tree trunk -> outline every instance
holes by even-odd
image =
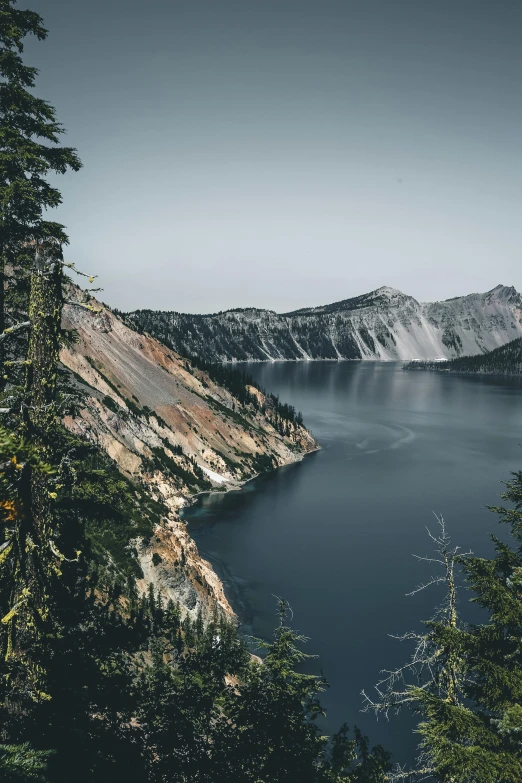
[[[5,257],[3,243],[0,246],[0,334],[2,334],[6,328],[5,305]],[[5,372],[4,361],[5,363],[5,348],[2,342],[0,344],[0,393],[4,390],[6,383],[4,376]]]
[[[28,362],[25,401],[25,431],[29,440],[42,449],[42,459],[52,461],[52,443],[56,420],[56,397],[62,311],[63,307],[61,249],[59,245],[47,243],[37,245],[35,267],[31,276],[29,310],[29,319],[32,325],[27,357]],[[49,495],[48,476],[35,471],[31,477],[31,513],[37,538],[41,547],[47,548],[52,531],[52,500]]]
[[[52,548],[55,520],[49,475],[25,463],[22,472],[20,486],[21,510],[16,521],[13,544],[13,583],[9,614],[1,621],[8,626],[5,659],[17,661],[16,667],[20,697],[39,700],[45,697],[45,673],[39,662],[45,638],[53,633],[53,619],[50,612],[51,583],[54,575],[59,574]],[[25,437],[31,444],[38,447],[40,460],[53,464],[53,440],[56,430],[56,398],[62,307],[63,306],[61,248],[56,242],[36,244],[36,255],[30,283],[29,317],[31,328],[27,356],[28,361],[24,401],[22,430]]]

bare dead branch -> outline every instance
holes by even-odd
[[[398,783],[398,781],[411,780],[416,776],[422,775],[424,777],[416,778],[420,781],[429,779],[435,771],[433,767],[424,767],[412,770],[408,770],[398,764],[396,769],[389,773],[385,779],[390,783]]]
[[[16,333],[23,330],[23,329],[27,329],[31,327],[31,321],[25,321],[20,323],[19,323],[5,329],[3,333],[0,334],[0,342],[1,342]]]
[[[99,276],[93,275],[88,274],[76,269],[74,262],[63,262],[63,266],[68,268],[75,272],[75,274],[88,278],[90,283],[94,282],[94,280]]]
[[[406,593],[407,596],[411,596],[433,585],[447,581],[446,580],[446,576],[441,576],[439,577],[432,577],[429,581],[418,586],[415,589],[408,593]]]
[[[59,552],[54,543],[50,538],[49,541],[49,547],[51,551],[60,561],[64,561],[68,563],[79,562],[79,552],[76,558],[71,559],[67,558],[60,552]]]
[[[382,670],[380,679],[375,686],[376,695],[373,699],[363,690],[363,712],[373,711],[377,715],[382,714],[388,719],[390,711],[397,712],[404,707],[418,706],[422,698],[422,692],[434,694],[453,704],[460,704],[463,685],[466,679],[458,658],[451,649],[447,650],[440,645],[429,628],[424,634],[411,631],[392,637],[402,641],[412,641],[414,645],[410,661],[395,670]],[[458,622],[455,571],[458,558],[468,556],[471,552],[460,555],[460,547],[452,547],[443,517],[435,515],[439,528],[437,532],[427,531],[436,548],[436,556],[415,556],[418,560],[433,563],[444,570],[441,575],[436,574],[407,594],[411,596],[433,585],[446,584],[446,591],[444,602],[436,611],[434,619],[449,628],[457,628]],[[408,780],[427,780],[434,772],[429,751],[422,751],[418,758],[415,770],[397,766],[386,778],[391,783]]]

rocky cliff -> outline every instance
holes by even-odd
[[[129,314],[125,317],[142,331],[151,334],[182,353],[219,361],[342,359],[381,360],[447,359],[463,355],[480,354],[505,344],[522,335],[522,296],[513,288],[500,285],[490,291],[433,303],[421,303],[395,289],[384,287],[370,293],[324,306],[304,309],[280,315],[270,310],[250,309],[232,310],[212,315],[190,315],[178,313],[141,310]]]
[[[195,614],[200,608],[207,617],[215,609],[233,615],[219,580],[208,563],[201,558],[178,512],[201,491],[224,491],[238,487],[262,468],[275,467],[298,460],[318,447],[313,438],[298,422],[285,421],[284,434],[280,432],[270,400],[258,390],[252,390],[251,403],[242,404],[229,392],[212,381],[207,374],[151,337],[141,335],[130,329],[109,309],[96,304],[96,312],[89,312],[81,306],[79,293],[74,289],[70,295],[79,302],[65,307],[64,328],[76,330],[78,343],[62,350],[61,361],[83,393],[83,401],[77,414],[65,416],[65,424],[73,432],[98,444],[117,464],[121,472],[134,481],[141,483],[154,498],[162,501],[167,511],[151,541],[138,542],[139,559],[143,572],[142,589],[152,582],[165,596],[178,602],[185,611]]]

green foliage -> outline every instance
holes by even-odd
[[[43,460],[41,456],[41,450],[16,433],[10,432],[4,427],[0,425],[0,496],[4,504],[8,504],[18,500],[19,494],[17,490],[18,484],[21,477],[21,470],[24,465],[30,465],[33,469],[51,476],[56,471],[53,467]]]
[[[280,401],[277,395],[269,394],[261,388],[251,375],[225,364],[212,362],[202,359],[197,356],[191,356],[190,360],[197,367],[205,371],[215,383],[227,389],[238,401],[241,405],[250,406],[270,417],[276,429],[284,435],[288,435],[288,423],[295,424],[302,426],[303,421],[301,412],[296,412],[292,405]],[[257,389],[267,398],[262,406],[257,395],[248,390],[248,386]],[[242,417],[238,417],[243,426],[250,426]],[[229,417],[235,413],[227,409]]]
[[[56,512],[63,523],[72,515],[83,525],[93,561],[98,564],[110,562],[120,575],[141,577],[142,573],[138,562],[134,541],[140,538],[146,541],[150,540],[154,528],[167,513],[167,509],[160,503],[155,501],[139,486],[133,484],[119,472],[114,464],[96,447],[84,441],[79,440],[62,430],[61,436],[62,440],[61,447],[67,454],[67,460],[62,466],[56,508]]]
[[[13,366],[3,344],[0,350],[3,366],[1,387],[10,386],[10,395],[19,406],[20,415],[11,415],[9,425],[37,449],[37,461],[27,452],[18,477],[5,487],[5,478],[12,469],[4,468],[0,500],[5,516],[3,567],[0,577],[0,647],[5,667],[0,673],[1,703],[5,705],[5,684],[18,692],[13,703],[22,711],[29,702],[49,697],[46,689],[47,671],[42,662],[48,649],[47,640],[56,632],[52,607],[61,564],[70,558],[60,550],[60,531],[56,528],[53,510],[54,493],[52,470],[42,468],[53,464],[53,430],[57,412],[56,389],[59,347],[67,337],[61,330],[63,264],[62,245],[68,241],[61,224],[42,220],[43,212],[62,203],[60,192],[46,181],[48,174],[80,169],[81,165],[74,149],[56,146],[63,131],[50,104],[32,95],[37,69],[23,65],[23,39],[30,34],[43,41],[47,34],[37,13],[15,8],[13,0],[0,0],[0,331],[8,324],[9,335],[18,329],[17,322],[26,323],[28,339],[14,341],[7,351],[24,350],[23,356],[13,356],[15,368],[21,358],[24,374],[15,371],[10,379],[4,369]]]
[[[339,783],[351,781],[383,783],[385,770],[389,769],[389,756],[380,747],[369,751],[367,740],[356,730],[354,739],[348,739],[348,730],[345,725],[331,743],[321,735],[316,720],[322,711],[316,697],[325,684],[323,679],[297,671],[308,657],[298,648],[304,639],[289,628],[285,622],[286,606],[282,601],[280,622],[272,642],[259,642],[265,653],[263,665],[251,659],[233,624],[217,619],[205,625],[200,617],[180,622],[179,615],[169,619],[151,590],[146,608],[154,615],[154,638],[149,642],[148,655],[139,660],[135,688],[138,704],[137,720],[143,731],[147,781],[153,783],[195,781],[203,783],[281,783],[295,780],[304,783]]]
[[[248,391],[246,387],[251,386],[258,388],[256,383],[250,374],[226,364],[208,361],[202,358],[195,356],[190,356],[192,364],[205,372],[216,384],[225,388],[237,399],[240,404],[245,405],[251,404],[252,396]]]
[[[156,412],[145,405],[143,406],[143,410],[147,416],[155,418],[158,423],[164,428],[169,429],[169,427],[162,417]],[[174,446],[170,448],[175,448]]]
[[[169,314],[164,314],[146,310],[139,310],[127,316],[120,313],[127,325],[140,333],[147,331],[163,343],[189,358],[191,365],[205,372],[214,383],[227,389],[239,403],[239,405],[259,410],[268,415],[278,432],[284,436],[290,435],[289,424],[303,425],[302,412],[296,412],[294,407],[280,401],[277,395],[267,394],[249,374],[223,363],[207,358],[203,343],[199,352],[183,342],[187,333],[177,329],[175,323],[168,318]],[[248,429],[253,427],[244,417],[210,397],[206,397],[207,402],[238,422],[242,426]],[[266,396],[266,402],[262,407],[257,396],[248,390],[248,386],[260,391]],[[183,314],[175,314],[182,318],[206,319],[206,316],[183,316]],[[198,376],[204,386],[208,386],[204,377]],[[267,358],[264,354],[258,358]],[[331,358],[338,358],[336,354]]]
[[[102,402],[103,405],[110,410],[115,413],[122,413],[123,408],[115,402],[113,398],[107,395],[103,397]]]
[[[237,675],[248,667],[248,655],[233,626],[223,621],[216,621],[204,626],[200,618],[193,621],[185,619],[169,637],[158,638],[150,644],[151,663],[140,668],[136,682],[136,691],[139,700],[137,719],[144,729],[144,750],[147,767],[147,780],[152,782],[161,781],[219,781],[228,779],[220,776],[218,767],[227,765],[227,754],[216,744],[226,722],[223,707],[228,689],[225,680],[225,675]]]
[[[394,693],[396,706],[408,703],[421,717],[417,730],[421,738],[421,755],[412,776],[430,776],[441,783],[518,783],[522,778],[522,623],[522,472],[513,473],[501,497],[512,505],[490,507],[508,527],[514,546],[509,545],[492,535],[496,555],[490,559],[459,555],[453,550],[453,560],[459,563],[472,598],[489,614],[487,621],[468,627],[453,612],[453,620],[441,614],[426,624],[426,634],[417,638],[417,648],[413,659],[416,682],[408,684]],[[448,590],[454,590],[453,573],[448,571]],[[382,706],[393,707],[393,698]]]
[[[248,316],[256,308],[231,310],[211,315],[197,315],[166,311],[138,310],[123,316],[128,324],[134,323],[138,333],[148,332],[183,356],[214,362],[267,361],[267,345],[274,355],[289,360],[303,360],[303,351],[313,359],[339,359],[339,354],[346,359],[361,359],[360,341],[373,342],[368,332],[362,329],[357,337],[352,323],[338,314],[343,308],[352,309],[378,303],[379,299],[371,294],[357,299],[349,300],[316,310],[304,311],[280,315],[265,310],[257,310],[255,319]],[[384,341],[387,331],[383,326],[379,332],[379,339]],[[335,347],[331,337],[332,326],[336,332]],[[392,342],[394,337],[388,332]]]
[[[215,743],[217,751],[217,769],[223,770],[222,777],[217,776],[215,780],[232,780],[244,783],[281,783],[292,780],[308,783],[320,783],[328,781],[384,781],[384,772],[389,769],[389,755],[378,747],[369,752],[367,741],[356,728],[355,740],[348,739],[348,728],[344,725],[331,742],[321,734],[317,719],[324,714],[318,698],[319,694],[327,685],[324,678],[302,672],[303,664],[312,657],[301,650],[306,638],[296,633],[287,623],[288,608],[285,601],[279,599],[279,622],[272,641],[257,640],[258,646],[265,653],[262,664],[251,663],[242,682],[237,688],[228,692],[224,708],[227,718]],[[224,762],[219,763],[219,752],[224,752]]]
[[[75,345],[79,343],[80,339],[78,331],[75,329],[63,329],[62,327],[60,336],[61,338],[61,346],[64,347],[71,348]]]
[[[3,252],[26,240],[29,232],[36,236],[52,236],[64,243],[68,241],[60,224],[42,221],[41,217],[44,210],[58,206],[61,202],[60,192],[46,181],[45,177],[51,172],[64,173],[70,168],[76,171],[82,166],[74,149],[55,146],[64,130],[56,118],[55,111],[47,101],[33,96],[29,90],[34,87],[37,69],[24,65],[21,57],[24,36],[33,35],[43,41],[48,35],[38,14],[27,10],[23,11],[14,8],[14,0],[2,0],[0,23],[0,133],[0,244]]]
[[[191,487],[198,486],[202,491],[213,488],[211,482],[206,479],[203,472],[194,460],[189,460],[185,455],[183,459],[189,462],[190,470],[184,467],[166,453],[165,450],[159,447],[152,447],[153,458],[153,466],[173,476],[180,478],[187,486]]]
[[[146,406],[143,408],[133,400],[125,396],[122,392],[103,372],[101,368],[98,364],[92,357],[86,356],[85,358],[102,379],[112,390],[118,397],[124,401],[128,409],[133,416],[139,418],[145,415],[153,415],[159,420],[161,419]],[[102,401],[114,412],[122,413],[122,407],[117,405],[112,398],[105,396]],[[162,420],[160,421],[166,426]]]
[[[352,781],[356,783],[382,783],[387,780],[391,766],[390,762],[391,754],[378,744],[370,749],[368,740],[355,725],[353,732],[353,739],[349,739],[349,727],[344,723],[339,731],[332,737],[325,765],[325,780],[334,783],[347,783]]]
[[[275,468],[274,458],[268,454],[256,454],[251,459],[253,470],[257,473],[262,473],[269,472]]]
[[[220,402],[211,397],[207,397],[206,400],[210,406],[235,422],[240,426],[246,430],[258,430],[258,428],[250,422],[243,416]]]
[[[20,745],[0,745],[0,779],[6,783],[45,783],[48,779],[45,773],[47,768],[48,758],[52,753],[49,751],[37,751],[30,747],[28,743],[24,743]]]
[[[143,411],[141,407],[132,400],[124,396],[122,396],[129,410],[134,416],[139,417],[143,416]]]
[[[368,751],[366,740],[358,734],[349,740],[345,727],[330,743],[321,735],[315,720],[322,712],[317,696],[325,681],[300,671],[307,657],[298,648],[303,639],[286,625],[286,606],[282,604],[280,623],[272,643],[259,643],[266,653],[263,665],[252,660],[234,625],[218,617],[204,624],[202,617],[182,619],[180,609],[170,602],[166,607],[151,587],[147,596],[138,597],[134,583],[135,563],[128,551],[134,537],[152,534],[145,503],[96,448],[62,431],[54,446],[63,457],[53,477],[57,487],[56,510],[60,548],[68,552],[74,546],[82,547],[79,561],[62,564],[63,576],[54,587],[51,601],[55,630],[38,658],[46,673],[47,698],[11,712],[9,704],[20,699],[6,678],[0,697],[0,718],[10,745],[30,743],[35,759],[48,762],[51,783],[69,783],[72,768],[79,783],[110,783],[115,775],[131,783],[175,783],[281,782],[293,779],[318,783],[353,781],[383,782],[388,756],[379,748]],[[6,456],[12,451],[11,439],[6,438]],[[179,568],[187,568],[183,556]],[[53,747],[52,757],[44,752]]]
[[[36,70],[21,63],[22,41],[26,34],[47,37],[38,14],[15,9],[13,0],[0,0],[0,233],[0,292],[4,294],[3,264],[7,260],[21,270],[31,269],[30,288],[9,283],[9,308],[0,296],[1,317],[17,309],[30,312],[30,337],[14,347],[29,358],[25,378],[11,378],[9,392],[23,414],[9,413],[12,430],[0,428],[0,727],[0,773],[2,780],[49,783],[111,783],[117,779],[132,783],[261,783],[383,780],[387,756],[380,751],[369,753],[364,737],[349,740],[344,727],[329,748],[315,721],[322,712],[317,697],[324,681],[299,670],[306,657],[299,649],[301,638],[286,625],[286,605],[281,602],[280,623],[273,642],[264,644],[265,663],[253,662],[235,626],[222,617],[185,616],[171,601],[166,605],[151,585],[147,595],[139,595],[135,579],[142,576],[135,548],[137,540],[149,541],[166,508],[123,476],[97,446],[70,435],[58,422],[70,389],[76,405],[83,394],[58,369],[59,347],[76,339],[62,330],[63,264],[61,245],[67,241],[61,225],[42,221],[43,210],[60,204],[60,192],[45,181],[45,175],[81,167],[74,149],[39,144],[39,138],[55,146],[62,131],[48,102],[33,97],[26,89],[33,86]],[[173,447],[176,459],[158,447],[152,459],[165,470],[200,488],[211,487],[197,463]],[[294,410],[270,397],[271,420],[284,434],[296,419]],[[199,579],[182,548],[180,562],[171,565],[174,584]],[[101,375],[134,416],[157,415],[122,396],[117,385]],[[251,411],[259,405],[245,387],[246,379],[228,381]],[[509,731],[519,718],[512,711],[503,725]],[[20,427],[32,437],[31,443],[14,432]],[[227,415],[243,421],[240,413],[227,409]],[[110,396],[103,403],[117,410]],[[29,242],[46,237],[36,247]]]
[[[319,771],[327,739],[322,737],[316,719],[323,714],[317,695],[325,686],[324,679],[298,672],[297,668],[310,656],[301,651],[300,645],[305,639],[294,632],[286,623],[287,606],[280,602],[280,620],[272,642],[257,642],[266,654],[262,665],[251,665],[239,698],[230,697],[229,714],[235,731],[226,740],[232,747],[232,754],[238,769],[231,778],[245,781],[282,781],[294,778],[303,782],[320,780]]]

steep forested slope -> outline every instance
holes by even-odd
[[[384,287],[368,294],[321,307],[307,308],[280,315],[270,310],[250,309],[237,309],[211,315],[191,315],[179,313],[138,310],[125,317],[141,331],[150,333],[172,348],[186,355],[202,357],[210,361],[345,359],[368,359],[393,360],[450,358],[466,354],[479,354],[504,344],[522,334],[522,298],[514,288],[500,285],[490,291],[433,303],[421,303],[395,289]]]

